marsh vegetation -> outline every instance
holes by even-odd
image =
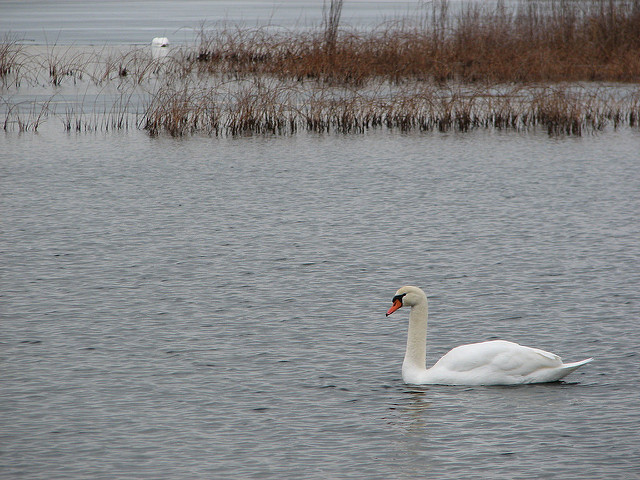
[[[59,118],[65,130],[81,131],[144,128],[151,134],[182,135],[196,133],[219,135],[264,134],[291,134],[301,130],[320,132],[363,132],[373,129],[464,131],[475,128],[527,129],[542,128],[553,134],[575,134],[623,125],[638,126],[640,109],[640,0],[548,1],[524,1],[487,4],[471,3],[453,8],[445,0],[425,4],[417,17],[394,19],[368,30],[340,26],[341,1],[333,1],[325,5],[324,19],[318,28],[284,31],[280,29],[201,24],[196,44],[172,48],[165,58],[153,58],[148,47],[95,49],[58,46],[28,47],[8,34],[0,42],[0,79],[5,129],[36,130],[45,117]],[[39,100],[24,100],[35,91]]]

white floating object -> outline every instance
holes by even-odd
[[[152,47],[168,47],[169,43],[169,42],[168,38],[164,37],[155,37],[152,41]]]
[[[169,50],[168,48],[169,42],[168,38],[164,37],[157,37],[152,40],[151,44],[152,58],[157,59],[167,57]]]

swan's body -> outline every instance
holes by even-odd
[[[402,378],[405,383],[416,384],[469,385],[511,385],[550,382],[558,381],[579,367],[591,361],[591,358],[577,362],[564,364],[559,356],[546,351],[500,340],[464,345],[454,348],[446,354],[431,368],[426,369],[426,338],[428,311],[427,297],[423,291],[417,287],[408,286],[400,288],[394,297],[392,306],[386,314],[389,315],[402,306],[411,306],[406,353],[402,367]]]

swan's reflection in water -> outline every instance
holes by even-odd
[[[429,387],[423,386],[405,386],[402,391],[404,400],[393,408],[396,412],[395,419],[395,424],[404,432],[411,435],[424,433],[428,425],[429,409],[433,406],[429,396]]]
[[[398,393],[398,403],[392,407],[393,414],[389,422],[397,433],[393,445],[395,453],[399,458],[398,464],[402,467],[396,472],[397,478],[403,479],[424,478],[435,473],[435,468],[438,461],[430,445],[430,441],[433,416],[435,411],[429,386],[410,386],[404,385]]]

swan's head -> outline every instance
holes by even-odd
[[[386,314],[388,316],[403,306],[411,306],[411,307],[420,303],[427,303],[427,297],[423,290],[418,287],[412,286],[404,286],[398,290],[392,300],[393,304]]]

